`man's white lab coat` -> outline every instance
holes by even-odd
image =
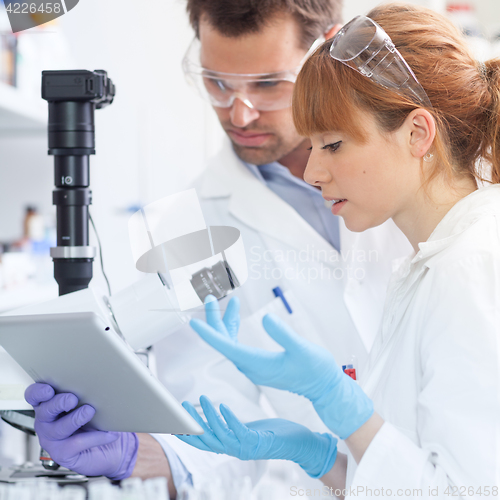
[[[500,185],[493,185],[476,191],[456,204],[439,224],[427,242],[421,243],[419,252],[400,267],[391,281],[382,324],[360,382],[367,395],[373,400],[375,409],[386,421],[370,445],[357,468],[351,456],[348,468],[348,485],[355,498],[371,498],[381,496],[460,498],[482,498],[495,495],[491,488],[500,487]]]
[[[237,227],[241,232],[247,256],[249,275],[248,281],[234,293],[240,297],[242,321],[238,338],[244,343],[269,348],[277,348],[261,327],[262,317],[269,312],[279,314],[301,335],[331,351],[340,365],[349,363],[354,355],[359,369],[364,363],[380,322],[386,290],[394,260],[410,255],[412,249],[404,236],[391,221],[363,233],[350,233],[340,218],[341,255],[291,207],[259,181],[238,158],[228,144],[210,164],[195,186],[208,225],[227,225]],[[190,328],[186,327],[172,334],[155,346],[159,378],[178,399],[197,403],[200,395],[207,394],[216,405],[224,401],[244,422],[269,417],[262,407],[262,394],[269,401],[273,415],[295,421],[321,432],[327,431],[307,399],[282,391],[255,386],[226,359],[200,339]],[[170,435],[163,439],[174,449],[197,483],[219,474],[223,479],[255,473],[255,464],[197,450]],[[293,311],[290,315],[280,299],[275,297],[271,290],[277,286],[281,287]],[[228,298],[221,301],[221,309],[225,308]],[[289,467],[299,467],[289,463]]]

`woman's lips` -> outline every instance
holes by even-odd
[[[228,133],[232,140],[238,144],[244,146],[260,146],[269,138],[271,134],[263,133],[243,133],[235,131],[230,130]]]
[[[347,202],[347,200],[346,199],[342,199],[337,201],[334,200],[334,202],[331,208],[331,210],[334,215],[338,215],[339,212],[344,206]]]

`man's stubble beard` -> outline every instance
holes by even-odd
[[[231,140],[235,152],[241,160],[247,163],[257,165],[265,165],[279,160],[297,148],[301,144],[304,139],[298,135],[292,139],[286,140],[279,138],[273,137],[275,143],[272,145],[260,147],[246,147],[238,144]]]

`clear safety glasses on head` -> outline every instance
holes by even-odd
[[[200,66],[201,44],[196,37],[191,44],[183,60],[182,65],[187,81],[196,87],[199,93],[215,107],[227,108],[231,107],[237,98],[250,108],[262,111],[272,111],[286,108],[291,106],[293,87],[300,69],[305,61],[324,40],[323,36],[316,40],[297,67],[289,70],[262,74],[245,74],[220,72]]]
[[[419,105],[433,108],[430,100],[411,69],[382,27],[370,18],[363,16],[357,16],[342,28],[333,39],[330,48],[331,57],[339,61],[386,88],[408,97]]]

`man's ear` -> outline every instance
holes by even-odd
[[[337,24],[329,28],[329,29],[324,35],[325,40],[327,40],[334,37],[341,28],[342,28],[342,24]]]
[[[425,109],[421,108],[417,108],[410,113],[405,120],[404,125],[409,133],[408,145],[411,153],[415,158],[421,158],[428,152],[432,145],[436,135],[436,125],[433,116]]]

